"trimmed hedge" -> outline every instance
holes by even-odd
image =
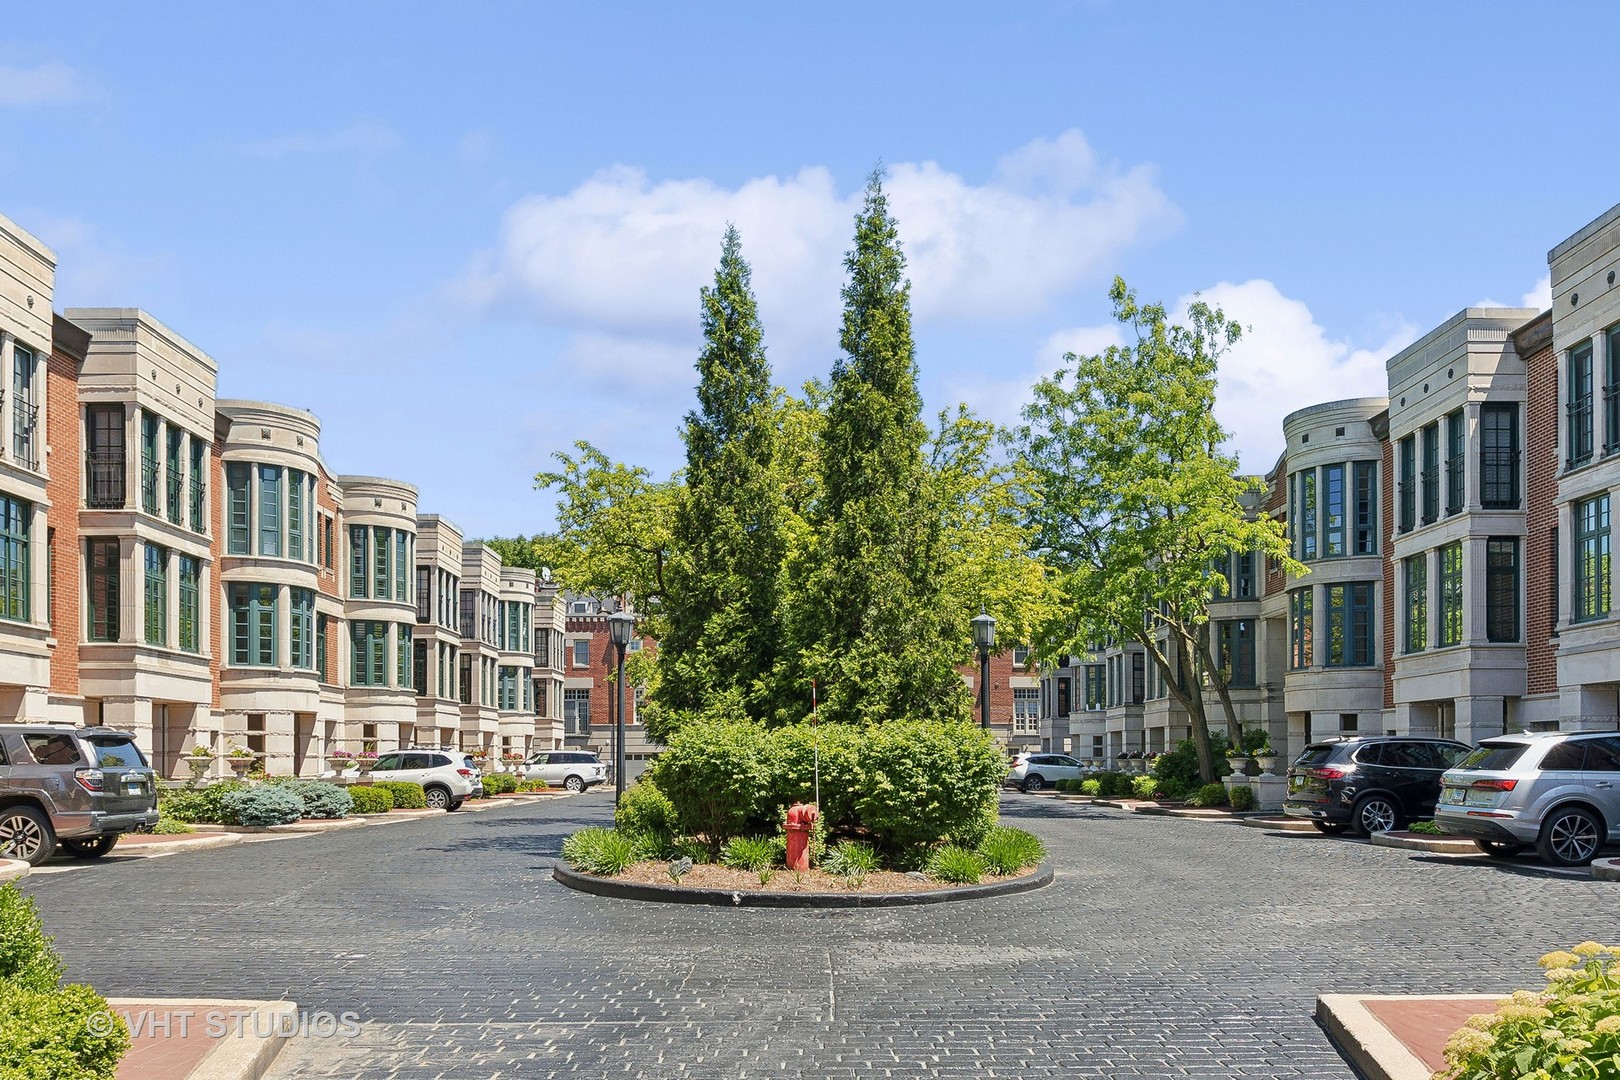
[[[484,796],[489,797],[499,794],[508,794],[516,792],[518,785],[518,779],[511,773],[497,773],[483,776],[481,782]]]
[[[421,784],[403,781],[378,781],[369,786],[379,790],[387,791],[393,799],[394,809],[426,809],[425,792]]]
[[[353,799],[345,788],[328,782],[294,779],[279,779],[266,782],[297,795],[303,800],[303,817],[307,819],[345,819],[353,810]]]
[[[361,815],[386,813],[394,808],[394,800],[391,792],[374,785],[357,785],[348,789],[354,812]]]
[[[295,791],[289,790],[286,785],[266,785],[228,792],[223,799],[223,811],[229,823],[252,827],[261,827],[288,824],[302,819],[305,807],[304,800]]]
[[[857,759],[861,788],[855,804],[860,821],[890,846],[905,847],[949,840],[968,846],[975,845],[995,823],[1001,785],[1006,775],[1006,761],[989,731],[973,724],[899,719],[869,729]]]
[[[686,725],[671,736],[667,749],[657,757],[648,775],[657,788],[670,798],[684,833],[705,835],[716,852],[726,839],[744,832],[751,820],[757,817],[768,792],[772,789],[765,729],[746,722],[699,722]]]
[[[615,827],[626,834],[656,838],[667,844],[678,832],[679,822],[674,805],[651,781],[643,778],[625,792],[615,813]]]
[[[164,817],[187,823],[231,823],[226,820],[223,802],[225,796],[234,791],[246,790],[248,786],[244,781],[228,780],[195,789],[160,789],[159,809]]]

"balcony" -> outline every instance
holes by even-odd
[[[126,461],[122,448],[101,450],[92,450],[86,454],[86,506],[93,509],[123,509],[126,504]]]

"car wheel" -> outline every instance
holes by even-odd
[[[1349,824],[1341,822],[1313,821],[1312,823],[1317,830],[1326,835],[1339,835],[1345,832],[1349,828]]]
[[[576,775],[572,775],[566,778],[564,786],[567,791],[576,793],[582,792],[586,789],[586,785],[583,779]]]
[[[453,812],[459,810],[465,801],[465,798],[458,798],[452,800],[447,808],[448,811]]]
[[[19,805],[0,810],[0,858],[17,859],[35,866],[45,862],[55,853],[56,840],[48,820],[42,812],[32,807]]]
[[[429,809],[438,809],[449,810],[452,799],[448,789],[438,786],[427,787],[424,793],[426,806]]]
[[[92,859],[102,857],[112,850],[117,842],[117,836],[105,836],[93,840],[85,841],[65,840],[61,842],[61,847],[69,856],[79,859]]]
[[[1399,809],[1392,800],[1384,796],[1375,795],[1365,797],[1356,803],[1352,815],[1352,821],[1356,832],[1361,835],[1368,836],[1381,832],[1391,831],[1399,827],[1401,820]]]
[[[1510,858],[1517,855],[1524,850],[1526,845],[1517,842],[1496,840],[1476,839],[1474,844],[1485,854],[1494,858]]]
[[[1537,841],[1537,850],[1545,861],[1554,865],[1570,867],[1588,865],[1603,845],[1604,834],[1601,824],[1591,812],[1578,807],[1565,807],[1557,810],[1546,819]]]
[[[1038,792],[1044,789],[1045,785],[1044,777],[1038,774],[1033,774],[1025,778],[1021,786],[1021,790],[1026,793]]]

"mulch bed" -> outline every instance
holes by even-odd
[[[794,871],[777,868],[768,884],[761,886],[758,872],[734,869],[716,864],[695,864],[689,872],[681,876],[678,883],[681,887],[735,892],[810,893],[844,892],[862,894],[924,892],[961,887],[926,879],[920,880],[895,871],[876,871],[868,875],[859,886],[850,886],[843,877],[813,869],[796,876]],[[667,871],[668,863],[663,861],[649,861],[633,865],[612,880],[669,886],[674,884]],[[986,874],[980,884],[992,884],[1009,878]],[[1025,876],[1021,873],[1010,877]]]

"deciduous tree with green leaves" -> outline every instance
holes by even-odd
[[[1039,552],[1058,572],[1068,612],[1045,628],[1050,650],[1084,651],[1084,642],[1104,638],[1135,641],[1162,675],[1169,693],[1187,712],[1202,778],[1207,782],[1216,778],[1206,707],[1206,688],[1222,701],[1229,731],[1239,731],[1226,686],[1230,676],[1211,644],[1209,602],[1225,584],[1214,559],[1245,550],[1279,561],[1290,574],[1306,571],[1291,558],[1280,522],[1244,506],[1243,498],[1259,481],[1238,475],[1236,459],[1221,450],[1227,436],[1213,415],[1219,357],[1242,336],[1240,326],[1201,300],[1189,305],[1186,326],[1173,322],[1162,305],[1144,305],[1119,277],[1110,292],[1116,319],[1134,332],[1135,341],[1089,356],[1067,355],[1059,372],[1037,384],[1018,433],[1021,458],[1041,498],[1032,505]]]

